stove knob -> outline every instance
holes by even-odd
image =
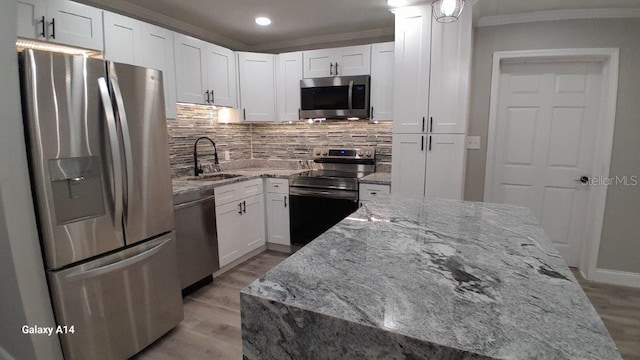
[[[361,151],[358,151],[357,155],[361,157],[364,155],[364,152],[360,150]]]
[[[328,152],[324,151],[323,151],[322,155],[325,156],[329,155],[328,154]]]
[[[315,152],[316,157],[317,156],[320,156],[321,152],[319,150]]]
[[[366,154],[367,157],[371,157],[372,156],[372,152],[371,151],[367,151]]]

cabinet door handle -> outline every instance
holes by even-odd
[[[377,193],[375,192],[370,192],[371,195],[377,195]]]
[[[243,118],[246,122],[246,108],[243,108]]]
[[[286,209],[287,205],[287,196],[284,196],[284,206]]]
[[[243,206],[243,213],[246,214],[246,201],[244,201],[242,202]]]
[[[302,118],[301,117],[301,110],[299,107],[298,112],[298,119]]]
[[[210,90],[211,94],[211,103],[214,104],[215,104],[215,95],[214,90]]]
[[[421,151],[424,151],[424,136],[421,136]]]
[[[52,26],[52,31],[51,38],[54,39],[56,38],[55,31],[55,18],[52,18],[51,24]]]
[[[333,75],[333,63],[330,63],[330,75]]]
[[[46,38],[46,19],[43,15],[40,21],[42,25],[42,30],[40,34],[38,35],[44,38]]]
[[[370,120],[374,120],[374,108],[372,105],[371,108]]]
[[[338,73],[338,67],[339,65],[336,61],[335,66],[335,74],[337,77]]]
[[[243,214],[242,209],[242,203],[237,204],[239,205],[239,214],[241,215]]]
[[[433,117],[430,117],[430,130],[428,131],[433,132]]]
[[[422,132],[426,131],[425,130],[425,118],[423,115],[422,120]]]
[[[206,102],[209,103],[210,103],[210,97],[209,90],[208,90],[205,92],[206,96]]]
[[[431,151],[432,149],[432,136],[429,136],[429,140],[428,151]]]

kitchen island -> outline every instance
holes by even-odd
[[[309,244],[246,288],[241,293],[243,351],[246,359],[590,359],[622,359],[601,320],[570,271],[532,214],[528,209],[504,205],[440,200],[428,200],[391,197],[385,200],[371,202]]]

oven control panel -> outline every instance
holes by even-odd
[[[341,148],[324,147],[320,148],[313,148],[313,156],[314,160],[317,159],[375,159],[375,147],[349,148]]]

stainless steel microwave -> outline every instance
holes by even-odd
[[[365,75],[363,76],[344,76],[321,78],[303,79],[300,81],[301,87],[301,112],[300,116],[303,118],[326,118],[331,119],[354,118],[369,118],[370,86],[370,76]]]

